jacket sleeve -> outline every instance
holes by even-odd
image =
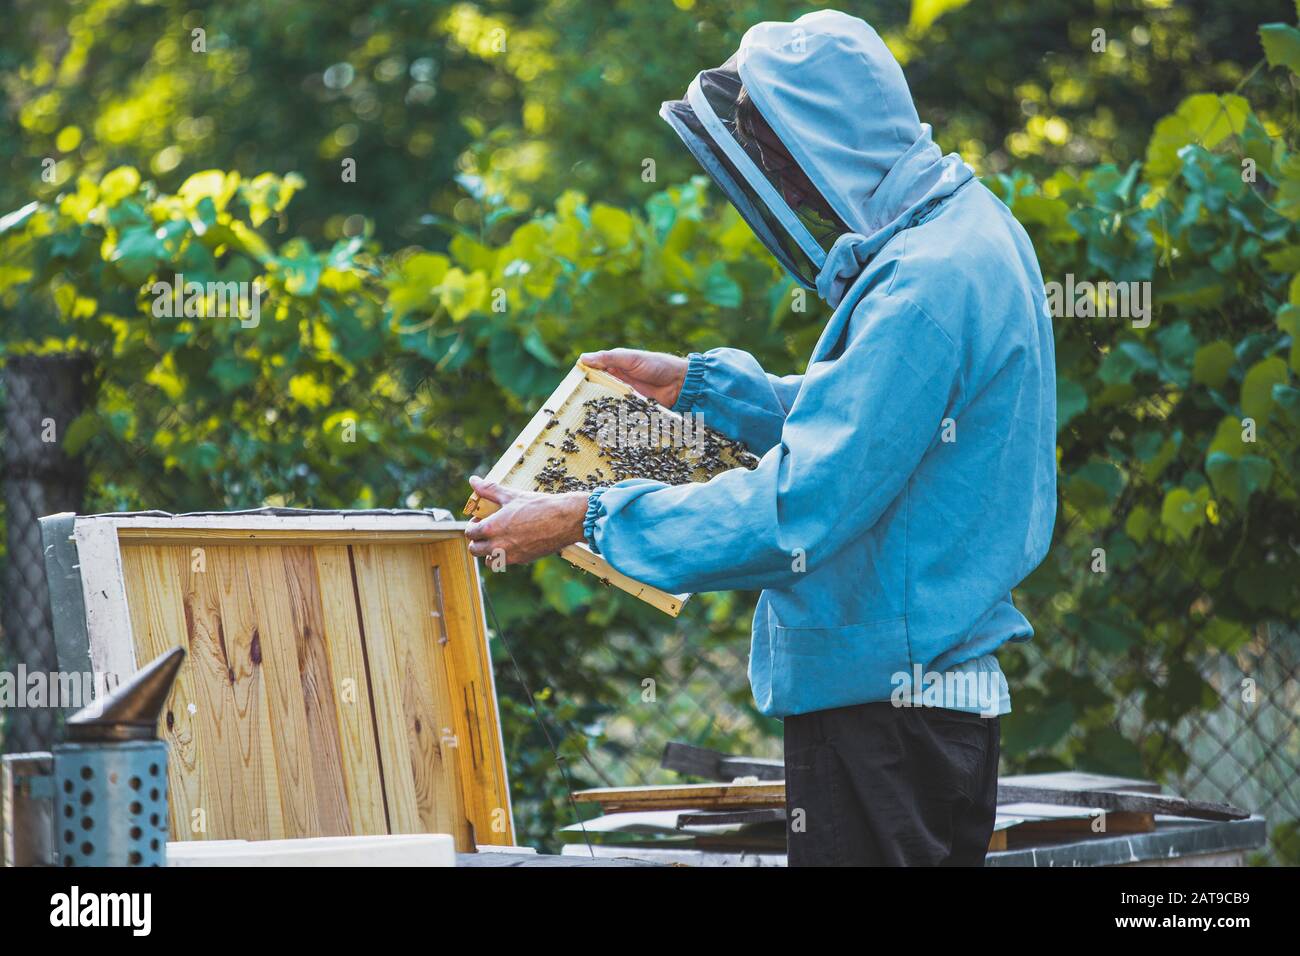
[[[921,310],[904,299],[875,294],[861,301],[848,330],[845,349],[836,359],[811,364],[774,445],[754,470],[734,469],[705,482],[675,486],[642,479],[628,480],[591,494],[585,527],[587,542],[621,572],[671,593],[789,587],[802,573],[833,557],[845,543],[871,528],[900,493],[937,436],[944,416],[961,391],[959,351],[947,333]]]
[[[751,354],[737,349],[719,348],[707,352],[690,354],[684,386],[672,410],[683,413],[700,413],[704,424],[735,440],[740,441],[759,456],[779,442],[783,424],[804,379],[800,374],[778,377],[765,372]]]

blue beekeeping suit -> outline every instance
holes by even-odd
[[[705,424],[747,444],[762,459],[754,470],[731,470],[706,483],[675,486],[632,479],[592,494],[586,525],[587,541],[621,572],[670,592],[763,588],[753,624],[749,677],[759,710],[775,717],[889,699],[901,673],[952,670],[1034,633],[1009,594],[1041,561],[1049,546],[1055,515],[1055,384],[1053,338],[1041,274],[1026,232],[956,155],[942,155],[916,112],[901,69],[870,25],[840,13],[823,10],[790,23],[761,23],[747,32],[737,53],[721,68],[700,73],[683,100],[665,104],[661,112],[762,240],[798,281],[834,308],[802,375],[770,375],[746,352],[726,348],[692,355],[676,411],[702,413]],[[736,100],[742,84],[752,103],[848,231],[819,241],[735,135]]]

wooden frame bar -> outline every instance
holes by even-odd
[[[565,407],[579,390],[590,383],[616,395],[625,396],[633,393],[633,388],[607,373],[578,363],[565,377],[485,477],[488,481],[514,487],[508,479],[513,471],[530,455],[535,454],[554,412]],[[674,617],[678,616],[690,595],[669,593],[629,577],[616,569],[584,543],[576,543],[563,549],[559,555],[575,566],[589,573]],[[496,505],[472,493],[462,513],[477,518],[485,518],[497,509]],[[674,414],[664,408],[664,415]]]

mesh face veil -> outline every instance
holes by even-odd
[[[742,85],[734,56],[719,68],[701,72],[690,85],[685,99],[663,103],[659,114],[673,127],[693,155],[727,196],[756,235],[797,281],[811,290],[826,258],[825,249],[808,227],[819,228],[815,217],[801,218],[782,197],[776,178],[764,171],[756,144],[737,135],[736,108]]]

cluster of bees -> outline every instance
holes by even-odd
[[[561,453],[550,456],[535,478],[536,490],[552,493],[591,490],[630,478],[644,478],[675,485],[701,480],[737,467],[755,468],[759,460],[742,445],[697,422],[690,441],[681,440],[690,432],[690,425],[672,417],[657,405],[637,395],[599,397],[583,402],[584,420],[575,430],[565,430],[557,442],[546,436],[561,423],[549,409],[542,410],[552,415],[543,436],[543,444]],[[583,476],[570,473],[565,456],[579,452],[578,436],[597,448],[602,463]],[[649,427],[625,427],[630,422]],[[671,420],[675,434],[668,434]]]

